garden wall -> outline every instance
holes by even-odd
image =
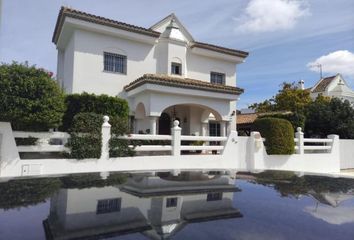
[[[340,139],[340,165],[341,169],[343,169],[354,168],[354,140],[347,140],[342,139],[341,141]]]

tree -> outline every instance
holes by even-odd
[[[65,107],[64,102],[64,95],[62,91],[55,81],[51,77],[52,74],[42,69],[38,69],[34,66],[28,66],[28,64],[19,64],[14,62],[11,64],[4,64],[0,65],[0,121],[6,121],[11,122],[13,128],[20,130],[46,130],[58,127],[61,123]]]
[[[330,134],[337,134],[343,139],[354,139],[354,110],[350,104],[347,100],[343,101],[337,98],[333,98],[329,101],[327,98],[319,97],[307,107],[306,111],[305,134],[311,137],[319,137],[323,138]]]
[[[310,92],[302,89],[298,89],[295,83],[288,83],[284,82],[281,86],[281,88],[276,95],[272,98],[260,103],[251,104],[250,108],[256,110],[256,112],[261,112],[282,111],[290,111],[299,114],[303,114],[306,106],[312,101],[310,96]]]
[[[303,113],[305,109],[306,106],[312,102],[312,100],[310,96],[310,92],[305,90],[300,89],[293,83],[287,83],[283,82],[282,88],[275,97],[274,101],[275,101],[276,110],[280,111],[284,110],[286,111],[290,111],[299,113]]]

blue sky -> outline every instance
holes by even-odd
[[[141,26],[148,27],[169,14],[174,12],[191,33],[196,40],[238,49],[250,52],[250,56],[237,69],[237,85],[245,89],[245,93],[240,97],[239,108],[245,107],[249,104],[261,101],[274,95],[283,81],[294,82],[304,79],[306,87],[312,86],[319,78],[319,74],[311,65],[321,62],[325,76],[341,72],[349,84],[354,88],[354,0],[220,0],[216,1],[212,0],[197,1],[187,0],[172,1],[168,0],[132,0],[128,1],[112,0],[1,0],[0,22],[0,62],[6,62],[17,61],[22,62],[26,61],[56,72],[56,49],[51,39],[60,6],[64,5],[98,15]]]

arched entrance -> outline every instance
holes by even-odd
[[[163,135],[170,135],[171,133],[171,119],[169,115],[167,113],[163,112],[160,117],[159,120],[158,134]]]

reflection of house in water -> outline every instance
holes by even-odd
[[[230,177],[220,176],[210,179],[205,175],[198,175],[182,174],[180,178],[170,177],[163,178],[139,175],[132,177],[124,185],[117,187],[92,188],[88,189],[61,189],[51,200],[51,208],[49,217],[44,222],[45,231],[48,239],[72,239],[94,237],[110,237],[118,235],[139,232],[152,239],[164,239],[168,238],[176,233],[189,223],[194,222],[210,221],[219,219],[234,218],[242,217],[241,213],[233,206],[234,193],[237,189]]]
[[[305,207],[304,211],[309,213],[314,217],[322,220],[328,223],[337,225],[354,222],[354,208],[351,206],[345,206],[344,202],[354,199],[354,190],[345,193],[341,192],[329,192],[317,193],[311,190],[309,193],[315,200],[317,204],[313,207]]]
[[[338,207],[342,202],[350,199],[354,199],[354,190],[353,190],[346,193],[340,192],[327,192],[317,193],[313,191],[309,191],[309,194],[314,198],[320,203],[334,207]]]

